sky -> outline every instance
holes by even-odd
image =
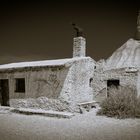
[[[74,22],[84,30],[87,45],[86,46],[87,56],[91,57],[97,61],[101,59],[107,59],[112,53],[129,39],[134,38],[136,30],[136,25],[138,9],[140,9],[140,3],[134,0],[128,1],[106,1],[102,2],[98,0],[93,0],[92,2],[87,0],[84,1],[80,0],[70,0],[48,1],[35,0],[33,1],[28,0],[15,1],[14,0],[10,1],[6,0],[5,2],[0,2],[0,64],[8,63],[12,62],[29,61],[43,60],[50,59],[57,59],[68,58],[72,57],[73,43],[73,37],[76,35],[70,23]]]

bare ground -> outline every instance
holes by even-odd
[[[108,118],[104,116],[95,116],[96,112],[94,108],[93,110],[89,112],[82,115],[79,114],[74,117],[70,119],[64,119],[52,118],[41,116],[37,116],[35,115],[29,116],[17,114],[6,114],[0,114],[0,140],[140,140],[140,119],[128,119],[120,120],[113,118]]]

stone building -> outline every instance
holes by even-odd
[[[94,99],[97,101],[101,101],[107,97],[108,97],[110,92],[109,91],[110,89],[115,87],[119,89],[119,87],[128,87],[133,89],[137,91],[138,94],[140,86],[139,79],[139,70],[135,68],[130,68],[130,67],[128,68],[121,68],[115,69],[105,70],[101,72],[95,71],[93,78],[94,79],[93,83],[92,87],[93,86]]]
[[[116,87],[120,87],[120,86],[133,88],[134,89],[137,91],[138,97],[140,94],[140,10],[138,14],[137,23],[136,34],[134,39],[130,39],[119,48],[106,60],[101,60],[96,63],[96,69],[94,73],[93,80],[94,78],[93,82],[92,87],[93,85],[93,91],[94,99],[99,101],[103,99],[108,96],[110,88],[115,86]]]
[[[93,99],[92,88],[90,82],[92,82],[92,77],[93,77],[95,61],[91,58],[85,56],[86,43],[85,38],[81,37],[76,37],[75,39],[74,37],[73,50],[73,58],[66,59],[50,60],[39,61],[29,62],[11,63],[11,64],[0,65],[0,90],[1,100],[0,100],[2,105],[9,105],[9,99],[33,98],[36,98],[41,96],[45,96],[49,98],[58,99],[62,99],[69,102],[74,102],[78,103],[79,102],[90,101]]]
[[[109,91],[108,93],[109,88],[114,87],[120,87],[118,86],[129,87],[135,89],[137,92],[139,96],[140,94],[140,41],[138,40],[133,39],[129,39],[127,42],[118,49],[106,60],[102,60],[96,63],[96,70],[94,71],[93,82],[93,89],[94,99],[97,100],[101,100],[108,96]]]

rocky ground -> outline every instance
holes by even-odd
[[[21,99],[11,99],[10,101],[10,105],[15,108],[23,108],[38,109],[50,110],[57,111],[75,112],[79,112],[79,107],[75,104],[66,102],[62,100],[56,99],[50,99],[46,97],[41,97],[34,99],[35,98]]]
[[[62,119],[46,117],[42,116],[30,115],[24,115],[13,113],[11,113],[7,111],[1,111],[0,114],[0,140],[54,140],[139,140],[140,138],[140,119],[128,119],[120,120],[113,118],[108,118],[104,116],[96,116],[96,113],[97,109],[92,109],[91,111],[84,114],[78,114],[70,119]]]

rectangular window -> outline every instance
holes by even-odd
[[[15,81],[15,92],[25,92],[25,78],[16,78]]]

